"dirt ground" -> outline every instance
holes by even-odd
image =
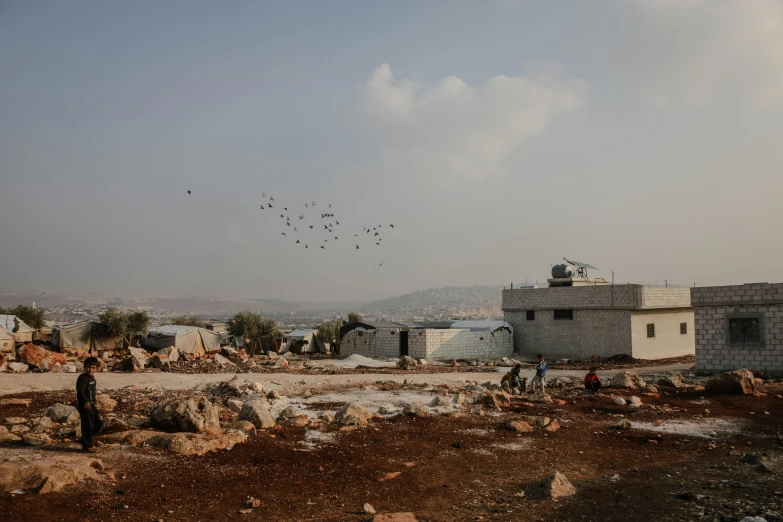
[[[96,456],[117,476],[115,481],[85,482],[58,493],[13,495],[0,493],[0,520],[179,521],[242,520],[275,521],[371,521],[362,508],[368,502],[380,513],[410,511],[421,521],[486,520],[594,521],[667,520],[740,521],[744,516],[761,515],[769,522],[783,520],[783,474],[765,473],[739,461],[747,451],[783,455],[778,435],[783,433],[783,384],[768,382],[763,389],[767,396],[704,396],[704,392],[664,390],[660,398],[642,396],[644,404],[639,410],[613,404],[610,395],[572,400],[562,405],[532,404],[516,396],[510,408],[480,415],[467,408],[461,416],[391,417],[352,431],[342,431],[330,424],[320,442],[308,444],[306,428],[282,427],[253,435],[247,443],[201,457],[185,457],[148,448],[100,447]],[[555,469],[565,474],[578,490],[575,495],[558,501],[532,500],[521,494],[525,487]],[[0,406],[0,418],[16,416],[34,417],[53,402],[72,402],[71,392],[36,393],[3,396],[34,398],[30,406]],[[559,419],[562,429],[552,433],[536,432],[519,435],[499,427],[505,420],[540,414]],[[662,429],[684,421],[682,433],[653,432],[637,426],[653,426],[660,420]],[[624,416],[635,424],[631,430],[616,430],[608,427]],[[247,514],[240,514],[250,496],[261,500],[261,505]],[[76,444],[65,444],[41,451],[74,451]],[[377,479],[392,471],[400,475],[384,482]],[[630,395],[629,391],[617,390],[615,395]],[[111,393],[120,399],[122,389]]]

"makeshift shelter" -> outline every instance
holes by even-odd
[[[181,355],[191,359],[203,357],[207,353],[219,352],[221,348],[220,342],[221,338],[220,334],[198,327],[178,325],[166,325],[150,330],[144,341],[144,346],[151,349],[158,350],[170,347],[175,347]]]
[[[0,326],[12,333],[13,333],[16,342],[23,343],[28,343],[33,341],[33,336],[36,331],[16,316],[0,314]]]
[[[13,334],[4,327],[0,326],[0,352],[13,353],[15,346],[15,338]]]
[[[318,330],[314,329],[298,329],[284,335],[284,340],[290,352],[295,354],[316,353],[326,353],[326,348],[322,341],[317,336]]]
[[[51,345],[62,351],[66,351],[72,349],[90,353],[97,354],[109,351],[121,350],[124,346],[124,342],[123,338],[119,336],[113,337],[106,337],[100,334],[101,323],[94,321],[85,321],[66,325],[57,326],[52,329]]]

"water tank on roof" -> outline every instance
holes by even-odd
[[[560,264],[552,267],[552,277],[556,279],[567,278],[572,278],[575,272],[574,267],[569,264]]]

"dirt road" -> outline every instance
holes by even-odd
[[[499,380],[502,367],[493,372],[458,373],[408,374],[403,372],[395,374],[371,374],[303,375],[292,373],[260,374],[243,374],[243,377],[259,382],[269,389],[280,387],[286,388],[305,382],[310,386],[326,386],[358,385],[380,381],[392,381],[401,383],[405,380],[414,384],[446,384],[473,381],[484,382],[488,380]],[[106,390],[118,389],[130,385],[167,390],[178,390],[194,388],[213,383],[224,382],[231,376],[227,374],[187,374],[152,372],[146,373],[100,373],[96,376],[99,389]],[[0,374],[0,395],[25,392],[65,390],[73,388],[77,374],[44,373],[40,374],[26,373],[28,374]],[[687,371],[692,364],[673,365],[633,369],[636,373],[649,374]],[[584,370],[550,370],[547,375],[549,380],[560,377],[583,378]],[[598,371],[602,379],[607,380],[621,370]],[[527,370],[522,374],[531,377],[534,372]]]

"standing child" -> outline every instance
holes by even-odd
[[[584,385],[587,390],[593,393],[599,392],[602,384],[599,376],[597,375],[595,367],[591,367],[588,373],[585,377],[584,381]]]
[[[548,370],[548,366],[544,359],[543,354],[538,354],[537,359],[538,359],[538,363],[536,367],[536,373],[531,382],[531,392],[535,392],[537,383],[540,383],[541,389],[541,393],[544,394],[545,392],[545,376]]]
[[[77,408],[80,414],[81,420],[81,427],[82,437],[77,442],[81,443],[83,452],[94,452],[93,445],[94,444],[93,437],[102,429],[102,421],[96,405],[96,382],[94,375],[98,369],[99,363],[96,357],[88,357],[84,363],[84,372],[78,377],[76,385],[77,399]]]

